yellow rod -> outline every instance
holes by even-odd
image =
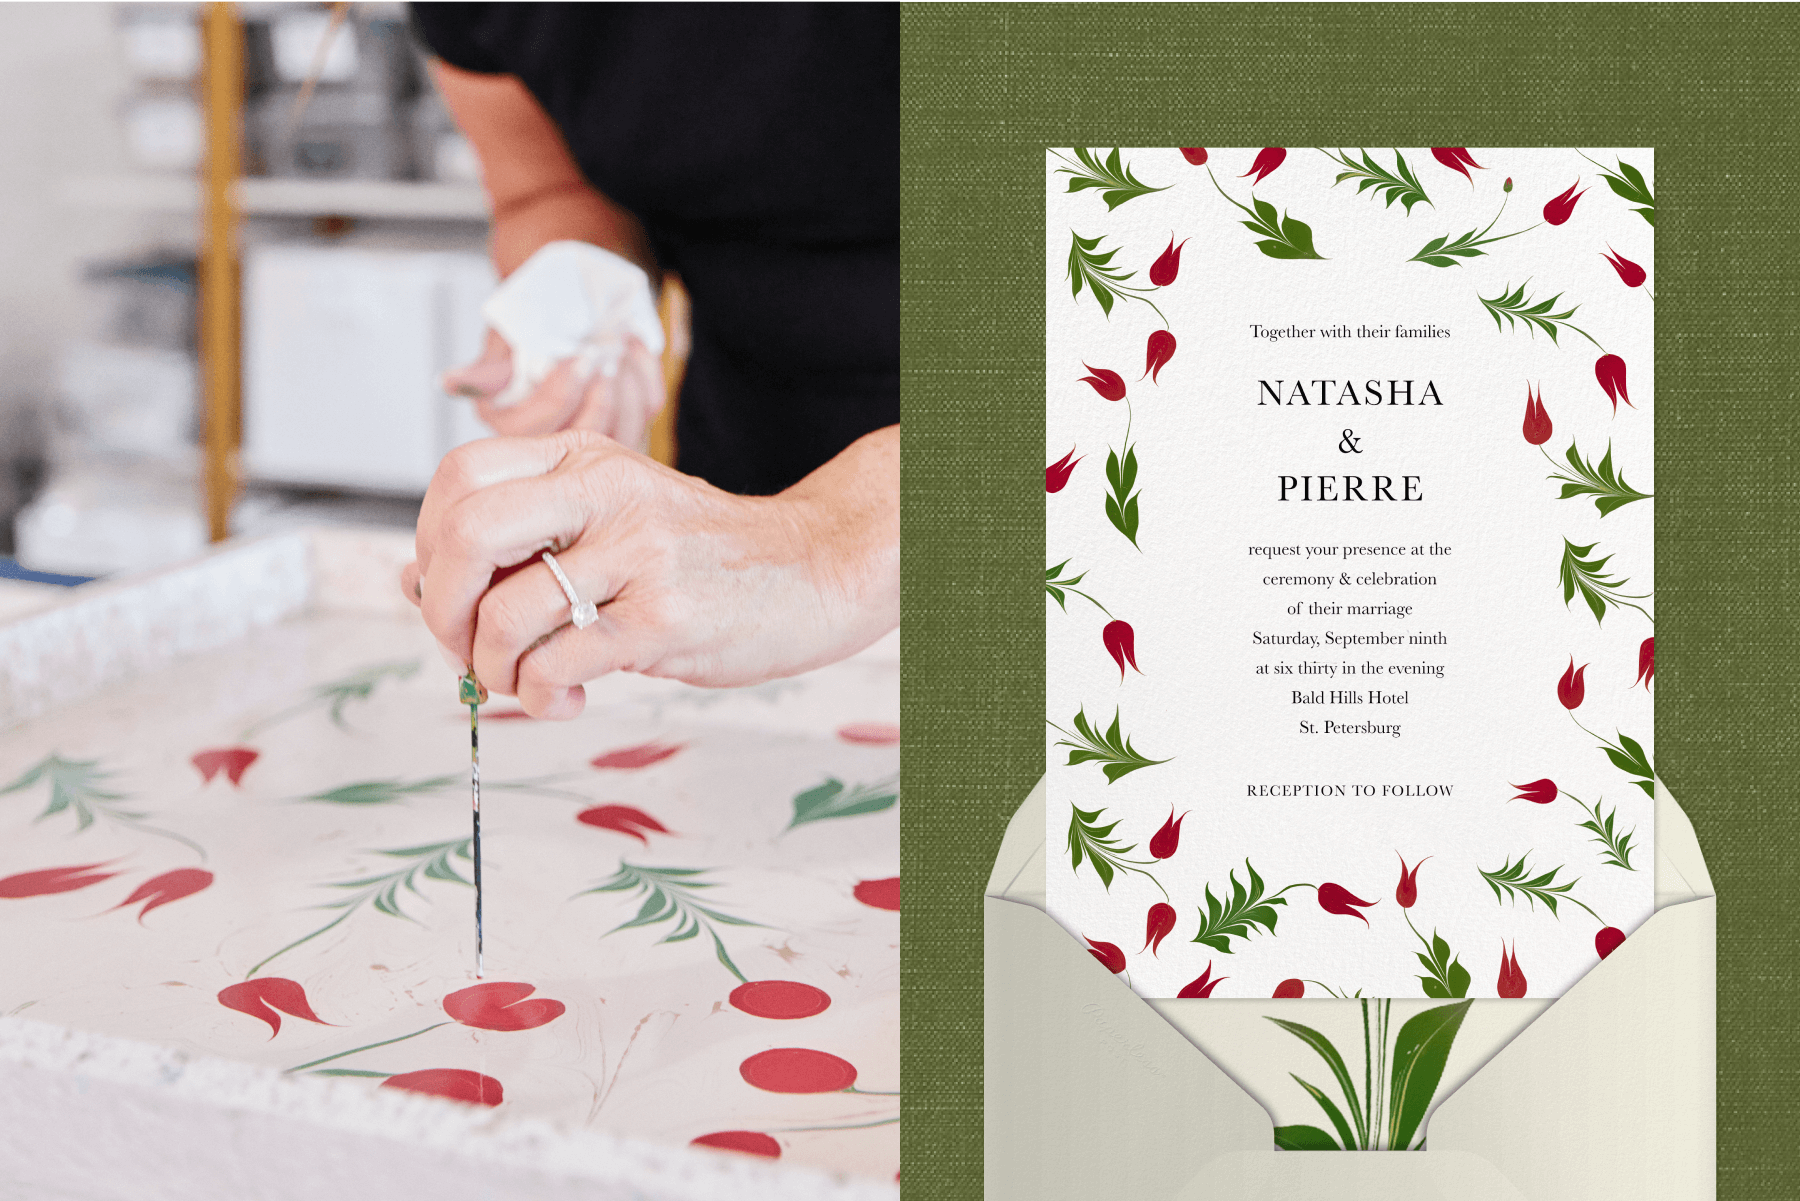
[[[202,169],[202,212],[199,275],[199,346],[204,407],[203,474],[205,505],[211,541],[220,542],[230,536],[230,516],[238,488],[238,455],[241,421],[239,349],[239,283],[236,247],[239,215],[236,203],[236,182],[241,172],[241,135],[244,92],[243,29],[234,4],[215,2],[207,4],[202,19],[204,54],[202,92],[206,129],[206,154]]]

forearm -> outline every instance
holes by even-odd
[[[865,435],[777,498],[794,506],[814,553],[812,566],[816,584],[834,616],[839,640],[861,647],[899,625],[899,426],[893,425]]]

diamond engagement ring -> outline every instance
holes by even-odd
[[[597,607],[594,603],[581,601],[574,587],[552,553],[547,549],[541,553],[542,561],[549,567],[569,602],[571,622],[578,629],[584,629],[596,622],[598,618]]]

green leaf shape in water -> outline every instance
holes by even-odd
[[[1130,772],[1171,761],[1150,759],[1136,752],[1128,737],[1122,736],[1120,711],[1116,708],[1114,721],[1104,736],[1086,719],[1084,705],[1073,719],[1074,731],[1066,730],[1052,722],[1051,727],[1066,736],[1053,745],[1071,747],[1066,767],[1092,761],[1101,763],[1109,785]]]
[[[1624,578],[1610,578],[1603,572],[1612,555],[1596,559],[1589,558],[1597,543],[1577,547],[1566,538],[1559,573],[1566,606],[1579,593],[1595,616],[1598,624],[1603,622],[1608,604],[1618,608],[1632,608],[1650,618],[1650,613],[1634,601],[1650,598],[1648,594],[1626,594],[1619,590],[1630,582]]]
[[[1102,163],[1089,148],[1074,148],[1076,165],[1057,167],[1056,172],[1070,174],[1067,191],[1071,193],[1094,188],[1102,189],[1101,196],[1110,211],[1130,200],[1168,188],[1146,186],[1132,174],[1129,164],[1121,164],[1121,149],[1116,146]]]
[[[1232,894],[1228,903],[1214,897],[1209,884],[1205,889],[1206,910],[1202,914],[1201,926],[1193,940],[1227,954],[1231,954],[1230,935],[1247,941],[1252,927],[1259,927],[1270,936],[1274,935],[1278,917],[1273,907],[1287,904],[1282,893],[1298,885],[1290,885],[1265,899],[1265,884],[1247,858],[1245,864],[1249,879],[1248,887],[1235,879],[1235,868],[1228,874]]]
[[[894,776],[871,784],[859,784],[848,788],[837,778],[829,778],[823,783],[796,795],[793,802],[794,812],[788,830],[807,823],[884,811],[895,804],[899,796],[898,777]]]
[[[1389,207],[1397,200],[1401,201],[1408,214],[1415,204],[1421,202],[1431,204],[1426,194],[1399,151],[1395,150],[1396,167],[1394,171],[1385,170],[1363,149],[1361,163],[1342,150],[1336,153],[1318,147],[1322,153],[1347,169],[1338,175],[1333,186],[1351,179],[1359,180],[1358,195],[1371,188],[1385,199],[1385,206]]]
[[[316,687],[306,699],[247,728],[242,735],[246,740],[258,732],[321,705],[327,706],[331,721],[341,729],[349,731],[344,718],[344,709],[351,701],[366,702],[380,683],[387,679],[404,680],[416,674],[422,661],[415,659],[377,664],[338,680]]]
[[[657,941],[657,945],[694,939],[703,928],[712,937],[718,961],[741,982],[749,982],[732,960],[712,923],[763,928],[763,924],[727,914],[715,908],[700,904],[695,894],[701,889],[714,888],[716,884],[695,879],[710,870],[667,867],[640,867],[621,860],[619,868],[612,876],[578,895],[608,892],[632,891],[644,898],[638,914],[608,931],[607,935],[623,930],[670,922],[674,928]]]
[[[1630,487],[1612,464],[1610,440],[1607,449],[1598,466],[1583,461],[1575,443],[1572,441],[1566,456],[1571,474],[1556,473],[1547,478],[1564,482],[1559,499],[1567,499],[1591,494],[1599,514],[1603,517],[1623,506],[1638,500],[1652,498],[1652,494],[1642,493]]]
[[[1389,1125],[1387,1144],[1389,1149],[1414,1149],[1412,1139],[1422,1123],[1442,1076],[1451,1047],[1473,1001],[1465,1000],[1458,1004],[1436,1007],[1416,1015],[1402,1025],[1395,1044],[1389,1101],[1387,1109]]]
[[[411,781],[393,780],[360,781],[295,799],[302,801],[358,806],[397,803],[406,796],[467,787],[469,779],[467,775],[448,775]],[[586,802],[592,798],[555,786],[569,776],[554,775],[515,781],[484,780],[482,787],[491,792],[516,792]]]
[[[33,820],[40,821],[66,811],[75,817],[78,832],[84,831],[100,819],[133,831],[178,842],[206,858],[205,850],[197,843],[183,835],[148,824],[148,814],[124,807],[120,802],[130,799],[125,795],[111,792],[101,785],[117,774],[99,769],[99,760],[73,760],[51,753],[0,790],[0,795],[26,790],[43,781],[49,784],[49,799],[45,809]]]
[[[1138,861],[1125,858],[1137,844],[1123,845],[1111,835],[1118,821],[1100,827],[1099,822],[1104,810],[1084,811],[1074,808],[1069,830],[1067,848],[1071,854],[1072,870],[1077,872],[1084,860],[1090,863],[1108,892],[1117,870],[1146,875],[1167,896],[1160,883],[1145,867],[1154,866],[1153,861]]]

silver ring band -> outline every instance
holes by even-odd
[[[578,630],[587,628],[596,622],[598,618],[597,607],[594,603],[581,601],[574,587],[552,553],[547,549],[541,553],[542,561],[549,567],[570,604],[570,616],[572,623]]]

